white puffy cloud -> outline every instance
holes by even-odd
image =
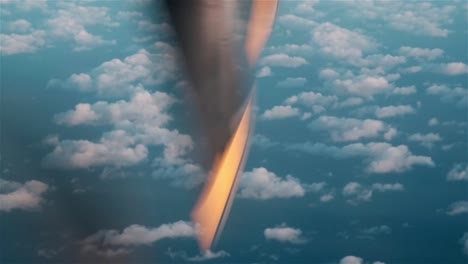
[[[44,201],[42,195],[49,189],[48,185],[42,182],[36,180],[32,180],[28,181],[23,184],[18,182],[5,180],[0,178],[0,211],[8,212],[15,209],[30,210],[39,208]]]
[[[307,191],[317,192],[323,189],[326,183],[303,184],[295,177],[288,175],[284,178],[279,177],[275,174],[262,167],[253,169],[251,172],[244,172],[241,177],[238,197],[243,198],[249,198],[263,200],[278,198],[282,198],[301,197],[305,195]]]
[[[366,66],[371,66],[381,68],[387,70],[388,70],[400,64],[402,64],[406,63],[406,58],[403,56],[395,56],[387,54],[386,55],[380,54],[373,54],[375,55],[370,55],[366,57],[362,63]]]
[[[462,108],[467,106],[468,104],[468,90],[465,88],[460,87],[450,88],[447,85],[443,84],[432,84],[427,88],[426,92],[431,95],[440,96],[442,102],[447,103],[455,103],[456,106]]]
[[[436,48],[432,49],[426,48],[421,48],[404,46],[399,48],[399,53],[407,57],[415,58],[416,59],[426,61],[431,61],[436,59],[440,57],[444,54],[444,50]]]
[[[441,141],[442,139],[439,134],[434,133],[430,133],[426,134],[417,133],[412,135],[411,135],[407,138],[411,141],[419,142],[422,146],[429,148],[433,147],[434,143]]]
[[[439,122],[437,118],[432,118],[428,121],[428,125],[431,126],[435,126],[439,124]]]
[[[25,32],[31,29],[31,23],[28,21],[24,19],[18,19],[20,20],[16,20],[10,23],[8,27],[9,30],[15,32]]]
[[[357,19],[372,20],[378,20],[373,23],[379,23],[381,20],[386,25],[393,29],[415,35],[419,35],[437,37],[447,37],[450,32],[446,27],[446,25],[453,23],[453,18],[456,7],[449,3],[446,5],[439,5],[431,2],[395,1],[366,1],[352,2],[344,1],[343,3],[348,4],[347,12],[352,17]]]
[[[468,164],[462,165],[464,164],[455,164],[452,168],[448,173],[447,176],[447,180],[450,181],[468,181]]]
[[[302,45],[294,44],[286,44],[284,45],[267,47],[266,50],[267,52],[276,53],[285,53],[289,55],[293,55],[306,56],[310,55],[313,51],[313,49],[310,45],[306,44],[300,44]]]
[[[382,226],[376,226],[365,229],[360,230],[359,233],[358,237],[362,239],[375,239],[375,236],[382,235],[387,235],[391,233],[393,231],[392,230],[389,226],[385,225],[380,225]]]
[[[166,164],[168,163],[159,164],[156,162],[156,168],[152,171],[152,176],[157,179],[168,179],[171,181],[171,185],[177,187],[181,187],[187,189],[191,189],[198,186],[204,182],[207,174],[199,165],[188,162],[181,164]],[[162,165],[164,166],[157,166],[158,165]]]
[[[262,78],[267,77],[272,75],[272,72],[270,67],[266,66],[262,68],[261,68],[257,74],[256,77],[258,78]]]
[[[300,66],[308,64],[307,60],[301,57],[295,56],[290,56],[284,53],[278,53],[280,54],[275,54],[269,55],[265,57],[261,60],[261,64],[264,65],[292,68],[296,68]]]
[[[375,49],[377,45],[373,40],[359,32],[349,30],[328,22],[325,22],[314,28],[312,32],[313,38],[313,43],[318,46],[318,47],[323,54],[331,56],[335,58],[347,60],[348,63],[353,64],[360,64],[363,56],[365,52]]]
[[[103,63],[89,73],[73,74],[59,85],[76,88],[81,91],[95,91],[98,95],[131,97],[127,100],[119,100],[114,102],[100,101],[92,104],[84,103],[77,104],[74,109],[55,115],[54,119],[57,124],[69,126],[86,125],[112,125],[111,130],[106,132],[97,140],[60,140],[57,136],[52,143],[53,150],[43,159],[43,166],[67,169],[81,169],[93,167],[124,167],[133,166],[148,160],[150,153],[148,149],[152,146],[163,146],[162,155],[156,155],[151,165],[154,169],[151,174],[154,178],[171,180],[171,185],[190,188],[203,182],[203,171],[184,156],[193,148],[192,139],[188,136],[166,127],[171,118],[168,112],[169,107],[177,100],[165,93],[156,91],[152,93],[146,91],[143,85],[149,86],[158,84],[174,77],[170,66],[174,59],[173,48],[164,43],[157,42],[155,46],[158,51],[155,55],[143,49],[123,60],[115,59]]]
[[[305,243],[306,241],[302,236],[302,230],[295,228],[289,227],[285,224],[284,223],[281,225],[276,227],[270,228],[266,228],[264,231],[264,235],[267,240],[275,240],[284,243],[292,243],[296,244]]]
[[[416,165],[420,165],[432,167],[436,165],[430,157],[413,155],[406,145],[393,146],[387,143],[379,142],[371,142],[366,144],[358,143],[351,144],[341,147],[330,146],[320,143],[315,143],[305,142],[298,144],[292,144],[286,145],[287,149],[300,151],[316,155],[327,155],[337,159],[342,159],[346,158],[359,157],[363,157],[363,163],[366,164],[366,171],[370,173],[375,173],[379,174],[386,173],[399,173],[407,171],[411,169]]]
[[[328,107],[335,107],[338,102],[338,97],[334,96],[330,96],[324,95],[318,92],[303,92],[296,95],[292,96],[286,99],[285,103],[289,105],[297,104],[305,106],[311,109],[313,113],[318,113],[324,111]]]
[[[368,98],[372,98],[374,95],[388,92],[392,90],[392,85],[390,84],[388,79],[382,76],[376,76],[365,74],[362,75],[354,76],[348,78],[335,80],[333,83],[339,91],[349,94]]]
[[[279,87],[283,88],[300,87],[304,86],[307,82],[307,79],[303,77],[297,77],[291,78],[293,77],[289,77],[284,80],[278,82],[277,85]]]
[[[261,148],[266,149],[277,145],[280,144],[271,140],[271,139],[264,135],[259,134],[255,134],[251,139],[252,145],[257,146]]]
[[[281,106],[275,106],[271,109],[267,110],[262,114],[262,118],[266,120],[283,119],[292,117],[297,116],[300,114],[299,109],[292,107],[288,105],[284,106],[280,105]]]
[[[413,86],[397,87],[394,89],[393,89],[392,93],[398,95],[406,95],[415,94],[417,91],[416,87],[412,85]]]
[[[412,106],[408,105],[397,105],[399,106],[394,106],[380,107],[376,109],[375,114],[378,118],[386,118],[416,113]]]
[[[362,202],[367,202],[371,201],[372,197],[373,197],[374,191],[380,192],[397,191],[404,191],[404,187],[401,183],[389,184],[376,183],[369,187],[356,182],[350,182],[344,186],[342,193],[344,197],[348,198],[347,202],[353,205],[357,205]]]
[[[384,134],[384,138],[388,141],[392,140],[398,133],[397,129],[393,128],[391,128]]]
[[[31,11],[35,9],[44,10],[46,9],[48,5],[47,6],[48,1],[46,0],[28,0],[18,1],[2,0],[0,3],[1,4],[3,5],[14,4],[18,10],[25,12],[27,12]]]
[[[168,238],[191,238],[196,236],[196,230],[191,223],[183,221],[179,221],[174,223],[164,224],[155,228],[135,224],[127,227],[120,232],[117,230],[101,230],[87,237],[80,242],[83,253],[91,253],[109,257],[131,253],[134,247],[141,246],[150,245],[160,240]]]
[[[394,14],[390,15],[389,20],[389,25],[393,28],[398,30],[405,31],[411,33],[418,33],[422,35],[427,35],[437,37],[447,37],[449,32],[448,30],[440,27],[439,23],[443,22],[442,17],[450,18],[448,16],[451,10],[448,12],[444,12],[442,13],[438,12],[441,16],[440,20],[434,20],[433,17],[425,17],[424,14],[418,14],[418,12],[408,12]],[[437,9],[433,9],[434,11]]]
[[[196,262],[209,260],[217,258],[221,258],[230,256],[231,255],[227,252],[222,250],[217,252],[214,252],[210,250],[208,250],[203,253],[203,254],[191,257],[187,257],[186,260],[190,261],[194,261]]]
[[[359,257],[353,256],[345,256],[347,257],[343,257],[340,261],[339,264],[363,264],[363,259]]]
[[[363,264],[365,263],[363,259],[359,257],[350,255],[350,256],[343,257],[340,261],[339,264]],[[376,261],[372,263],[375,264],[385,264],[385,263],[380,261]]]
[[[57,79],[50,80],[48,85],[51,87],[57,86],[69,89],[75,89],[82,92],[94,92],[101,96],[113,97],[133,95],[138,92],[143,91],[145,86],[152,86],[164,83],[170,80],[174,80],[177,75],[177,68],[174,48],[167,44],[162,42],[157,42],[155,45],[156,52],[152,53],[144,49],[142,49],[131,55],[124,58],[123,60],[116,58],[105,62],[88,73],[72,74],[66,81],[56,80]]]
[[[169,247],[166,253],[170,258],[174,260],[178,259],[182,259],[185,261],[197,262],[202,261],[210,260],[214,259],[219,258],[229,257],[231,255],[229,253],[223,250],[218,251],[214,252],[209,249],[198,255],[194,256],[188,256],[186,252],[184,251],[174,251],[170,248]]]
[[[449,215],[453,216],[461,214],[468,213],[468,201],[458,201],[453,203],[449,206],[449,207],[446,213]]]
[[[0,34],[0,54],[7,55],[11,55],[25,53],[34,53],[40,48],[44,46],[46,42],[46,36],[45,31],[41,30],[36,30],[29,34]]]
[[[344,108],[349,107],[356,106],[360,105],[364,103],[364,100],[362,98],[358,97],[351,97],[347,98],[343,101],[338,104],[339,109],[340,108]]]
[[[165,93],[157,91],[151,94],[146,91],[142,91],[135,94],[130,101],[121,100],[114,103],[109,103],[104,101],[100,101],[91,105],[86,103],[76,104],[75,109],[55,115],[54,119],[59,124],[70,126],[74,126],[84,124],[113,124],[121,122],[127,122],[150,123],[159,126],[164,125],[170,120],[170,116],[166,112],[168,108],[175,102],[174,98]]]
[[[352,200],[348,200],[349,202],[353,204],[357,204],[362,201],[370,201],[372,197],[373,193],[373,189],[363,187],[362,185],[356,182],[350,182],[344,186],[342,193],[345,197],[350,198],[352,198]]]
[[[120,166],[130,166],[138,163],[147,158],[148,150],[146,146],[142,144],[135,144],[135,140],[123,130],[116,130],[105,133],[98,143],[85,140],[62,140],[56,145],[51,153],[47,154],[43,161],[43,166],[48,167],[69,169],[86,168],[97,166],[111,165]]]
[[[333,79],[339,77],[339,72],[338,74],[335,70],[328,68],[324,68],[326,69],[321,70],[319,74],[320,77],[326,79]]]
[[[320,197],[320,201],[324,203],[327,202],[328,202],[334,199],[335,197],[333,193],[327,193],[329,194],[325,194]]]
[[[423,68],[420,66],[410,66],[412,67],[408,67],[401,70],[403,74],[404,73],[408,73],[411,74],[416,73],[422,71]]]
[[[376,183],[372,185],[372,189],[377,190],[381,192],[392,191],[402,191],[404,190],[404,186],[403,185],[399,183],[393,184],[386,184]]]
[[[459,75],[468,73],[468,65],[462,62],[451,62],[453,63],[448,63],[439,65],[437,68],[439,72],[448,75]]]
[[[279,17],[278,20],[279,23],[284,26],[288,29],[304,30],[310,29],[311,27],[316,25],[317,23],[311,20],[307,19],[291,14],[287,14]]]
[[[58,4],[59,8],[46,23],[50,29],[50,33],[53,37],[73,41],[75,44],[74,50],[76,51],[87,50],[104,45],[116,44],[115,40],[105,40],[100,36],[91,34],[86,27],[100,25],[108,27],[115,27],[120,25],[112,20],[109,14],[109,9],[105,7],[88,6],[78,5],[72,2],[64,2]]]
[[[379,136],[381,132],[386,131],[386,126],[383,122],[378,120],[368,119],[363,120],[351,118],[341,118],[330,116],[322,116],[317,119],[311,122],[309,127],[314,130],[323,130],[328,131],[330,136],[333,141],[355,141],[364,138],[371,138]]]

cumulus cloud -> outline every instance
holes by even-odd
[[[157,91],[151,94],[146,91],[142,91],[135,94],[130,101],[121,100],[114,103],[109,103],[104,101],[100,101],[91,105],[84,103],[76,104],[75,109],[55,115],[54,119],[57,124],[72,126],[87,124],[95,125],[100,124],[113,124],[121,122],[126,122],[151,123],[157,126],[166,125],[170,118],[166,111],[176,100],[172,97],[165,93]]]
[[[259,72],[258,72],[256,76],[258,77],[256,78],[262,78],[267,77],[272,75],[272,72],[270,67],[266,66],[262,68],[261,68]]]
[[[171,248],[170,247],[166,253],[167,253],[171,259],[182,259],[186,261],[196,262],[210,260],[214,259],[219,258],[229,257],[231,255],[229,253],[223,250],[216,252],[209,250],[206,251],[201,254],[195,256],[189,257],[185,251],[175,252],[171,250]]]
[[[345,256],[347,257],[343,257],[340,261],[339,264],[364,264],[364,260],[362,258],[354,256]],[[385,263],[380,261],[376,261],[372,263],[375,264],[385,264]]]
[[[28,210],[38,209],[44,201],[43,196],[45,192],[49,189],[48,185],[42,182],[35,180],[28,181],[23,184],[18,182],[5,180],[0,178],[0,211],[8,212],[15,209]]]
[[[439,96],[442,102],[447,103],[455,103],[456,106],[462,108],[467,106],[468,104],[468,90],[465,88],[460,87],[450,88],[447,85],[443,84],[432,84],[427,88],[426,92],[431,95]]]
[[[349,118],[341,118],[330,116],[322,116],[315,120],[310,123],[309,127],[314,130],[323,130],[328,131],[330,136],[333,141],[355,141],[364,138],[371,138],[379,136],[381,132],[386,131],[386,125],[382,121],[369,119],[364,120]]]
[[[149,147],[154,146],[163,146],[162,154],[156,156],[151,165],[154,169],[151,174],[154,178],[171,180],[171,185],[190,188],[199,184],[204,180],[201,169],[184,156],[193,148],[192,139],[188,136],[167,128],[168,122],[172,119],[168,112],[169,108],[176,100],[171,95],[158,91],[151,93],[145,90],[144,86],[156,85],[171,79],[174,75],[169,73],[172,66],[167,66],[174,62],[173,48],[165,43],[157,42],[155,46],[157,53],[151,53],[145,50],[140,50],[135,54],[129,56],[122,60],[116,59],[105,62],[89,73],[73,74],[60,85],[78,89],[82,91],[93,91],[100,95],[117,97],[122,96],[130,96],[129,100],[119,100],[114,102],[100,101],[92,104],[86,103],[77,104],[74,109],[55,115],[54,120],[57,124],[69,126],[86,125],[112,125],[111,130],[106,132],[97,140],[62,140],[57,137],[51,145],[54,149],[43,159],[43,166],[48,167],[67,169],[82,169],[94,167],[128,167],[147,161],[149,157]]]
[[[276,146],[280,143],[272,141],[271,139],[264,135],[259,134],[255,134],[251,139],[252,145],[257,146],[263,149],[265,149]]]
[[[41,30],[36,30],[29,34],[0,34],[0,54],[5,55],[11,55],[25,53],[33,53],[46,44],[46,36],[45,31]]]
[[[153,228],[135,224],[127,227],[120,232],[117,230],[101,230],[92,235],[89,236],[80,242],[83,253],[91,253],[110,257],[130,253],[135,247],[140,246],[150,245],[160,240],[168,238],[191,238],[196,236],[196,230],[191,223],[183,221],[179,221],[174,223],[166,224]]]
[[[431,133],[425,134],[417,133],[412,135],[411,135],[407,138],[411,141],[419,142],[422,146],[429,148],[432,148],[435,142],[440,142],[442,139],[439,134],[435,133]]]
[[[394,89],[393,89],[392,93],[396,95],[407,95],[414,94],[418,91],[417,90],[415,86],[406,86],[404,87],[397,87]]]
[[[399,53],[407,57],[409,57],[424,61],[431,61],[436,59],[440,57],[445,53],[442,49],[434,48],[435,49],[424,48],[412,47],[404,46],[399,48]]]
[[[408,105],[397,105],[399,106],[394,106],[380,107],[376,109],[375,114],[378,118],[386,118],[416,113],[412,106]]]
[[[335,70],[328,68],[324,68],[326,69],[321,70],[319,74],[319,77],[326,79],[333,79],[339,77],[339,72],[338,74]]]
[[[114,40],[106,40],[99,36],[90,33],[87,27],[92,26],[99,25],[107,27],[115,27],[119,25],[118,23],[113,21],[109,14],[109,9],[105,7],[87,6],[81,5],[71,2],[60,3],[59,8],[46,23],[50,29],[50,32],[53,37],[66,40],[73,41],[75,45],[74,50],[77,51],[87,50],[104,45],[111,45],[117,42]]]
[[[203,254],[191,257],[187,257],[186,260],[190,261],[194,261],[196,262],[209,260],[213,259],[227,257],[231,255],[227,252],[222,250],[217,252],[213,252],[210,250],[208,250],[203,253]]]
[[[447,180],[450,181],[468,181],[468,164],[462,165],[464,164],[455,164],[452,168],[448,173],[447,176]]]
[[[87,168],[95,166],[111,165],[120,166],[128,166],[136,164],[147,158],[148,150],[146,146],[142,144],[135,144],[134,139],[123,130],[115,130],[104,134],[100,141],[96,143],[86,140],[62,140],[57,144],[52,152],[46,155],[43,161],[43,166],[51,168],[61,168],[68,169]]]
[[[439,72],[448,75],[459,75],[468,73],[468,65],[462,62],[451,62],[453,63],[448,63],[439,65],[437,68]]]
[[[383,76],[376,76],[365,74],[355,76],[351,76],[347,78],[334,80],[333,83],[338,90],[347,94],[349,94],[368,98],[372,98],[373,96],[378,94],[390,92],[393,88],[391,84],[388,79]]]
[[[361,264],[363,263],[363,259],[359,257],[353,256],[345,256],[347,257],[343,257],[340,261],[339,264]]]
[[[49,82],[48,87],[62,87],[68,89],[75,89],[82,92],[94,92],[100,95],[110,97],[128,96],[143,91],[145,86],[152,86],[164,83],[170,80],[174,80],[177,74],[175,54],[174,48],[167,44],[162,42],[156,42],[155,47],[156,53],[151,53],[143,48],[134,54],[126,57],[122,60],[117,58],[103,63],[88,73],[72,74],[67,80],[63,81],[54,79]]]
[[[308,242],[302,236],[302,230],[295,228],[289,227],[285,224],[284,223],[281,225],[276,227],[270,228],[266,228],[264,231],[264,235],[267,240],[275,240],[284,243],[289,243],[298,244]]]
[[[342,192],[343,196],[347,198],[347,202],[353,205],[357,205],[363,202],[369,202],[372,198],[375,191],[379,192],[400,191],[404,191],[404,187],[401,183],[388,184],[376,183],[369,187],[356,182],[350,182],[344,186]]]
[[[326,108],[331,107],[336,107],[338,102],[338,97],[333,95],[331,96],[324,95],[318,92],[302,92],[297,95],[292,96],[286,99],[285,102],[287,105],[291,105],[298,104],[306,107],[312,110],[313,113],[319,113],[326,110]]]
[[[468,201],[458,201],[453,203],[449,206],[449,207],[446,213],[451,216],[453,216],[461,214],[468,213]]]
[[[204,182],[207,174],[199,165],[191,163],[189,160],[185,163],[181,164],[167,164],[167,162],[164,164],[159,164],[156,161],[155,168],[152,173],[152,176],[157,179],[167,179],[171,181],[170,183],[172,186],[185,188],[186,189],[191,189],[198,186]]]
[[[245,172],[241,177],[238,197],[264,200],[276,198],[283,198],[302,197],[309,191],[317,192],[322,190],[325,186],[325,182],[310,184],[304,184],[300,182],[300,180],[292,176],[288,175],[284,178],[282,178],[262,167],[253,169],[251,172]]]
[[[297,77],[293,78],[289,77],[284,80],[278,82],[277,85],[279,87],[284,88],[301,87],[303,86],[307,83],[307,79],[303,77]]]
[[[364,158],[363,162],[366,166],[366,171],[370,173],[375,173],[379,174],[384,173],[401,173],[412,169],[416,165],[420,165],[432,167],[435,165],[431,157],[423,156],[417,156],[412,154],[412,153],[406,145],[393,146],[387,143],[379,142],[380,143],[372,142],[366,144],[356,143],[340,147],[330,146],[320,143],[314,143],[307,142],[299,144],[290,144],[286,146],[287,149],[305,152],[316,155],[327,155],[337,159],[360,157]]]
[[[164,127],[170,119],[166,109],[176,101],[167,94],[157,91],[152,94],[146,91],[138,92],[130,101],[121,100],[114,103],[108,103],[104,101],[100,101],[92,105],[88,104],[79,104],[72,110],[56,115],[54,120],[59,124],[70,126],[83,125],[99,125],[110,124],[114,126],[114,130],[104,133],[98,142],[94,142],[87,140],[56,140],[53,151],[45,157],[44,164],[48,167],[71,168],[85,168],[108,165],[121,166],[130,166],[144,161],[148,155],[147,145],[160,145],[164,146],[162,163],[166,165],[181,165],[184,161],[181,157],[193,148],[193,142],[189,136],[181,134],[176,130],[170,130]],[[176,170],[181,170],[185,171],[184,167]]]
[[[9,23],[8,29],[11,31],[16,32],[25,32],[31,29],[31,23],[28,21],[24,19],[20,19]]]
[[[266,50],[267,52],[276,53],[285,53],[289,55],[293,55],[306,56],[310,55],[313,51],[313,49],[310,45],[306,44],[296,45],[298,44],[286,44],[284,45],[267,47]]]
[[[365,239],[375,239],[376,236],[383,235],[387,235],[391,234],[392,230],[389,226],[385,225],[379,225],[381,226],[376,226],[360,230],[358,236],[358,238]]]
[[[300,113],[299,109],[289,106],[290,105],[283,106],[279,105],[281,106],[275,106],[271,109],[267,110],[262,114],[262,118],[266,120],[283,119],[298,116]]]
[[[403,56],[395,56],[387,54],[386,55],[380,54],[373,54],[375,55],[370,55],[366,57],[362,63],[364,65],[368,67],[371,66],[379,68],[386,70],[389,70],[400,64],[402,64],[406,63],[406,58]]]
[[[287,14],[279,17],[278,20],[279,23],[289,29],[304,30],[310,29],[313,26],[317,24],[317,23],[311,20],[300,17],[293,14]]]
[[[390,128],[384,135],[384,139],[386,139],[388,141],[392,140],[398,133],[397,129],[394,128]]]
[[[325,22],[314,28],[312,32],[313,38],[313,43],[318,46],[318,47],[323,54],[337,58],[346,60],[348,63],[353,64],[360,63],[365,52],[373,50],[378,46],[373,40],[359,32],[349,30],[328,22]]]
[[[39,9],[40,10],[45,10],[47,7],[47,0],[28,0],[18,1],[2,0],[1,2],[0,0],[0,4],[4,5],[8,5],[11,4],[15,5],[18,10],[24,12],[28,12],[30,11]]]
[[[432,118],[428,121],[428,125],[431,126],[435,126],[439,124],[439,122],[437,118]]]
[[[300,66],[308,64],[308,63],[304,58],[296,56],[290,56],[284,53],[278,53],[280,54],[275,54],[269,55],[265,57],[261,60],[261,64],[265,65],[281,67],[294,68],[296,68]]]
[[[436,37],[447,37],[449,33],[448,29],[444,28],[445,25],[451,23],[453,14],[455,10],[454,6],[448,5],[441,7],[426,2],[422,3],[414,2],[396,2],[386,3],[370,1],[364,1],[350,7],[353,9],[348,12],[354,12],[356,16],[366,19],[382,19],[390,28],[400,31],[407,32],[412,34]]]

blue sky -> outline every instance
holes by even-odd
[[[256,121],[251,150],[230,215],[218,244],[210,252],[199,252],[189,215],[201,189],[205,175],[197,163],[196,142],[189,124],[193,115],[183,102],[186,83],[178,63],[174,34],[158,3],[144,0],[112,1],[24,1],[0,0],[1,137],[0,216],[0,259],[2,263],[128,262],[149,263],[219,262],[226,263],[466,263],[468,254],[467,79],[467,4],[462,1],[281,1],[271,37],[256,67]]]

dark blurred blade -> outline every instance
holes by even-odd
[[[199,108],[202,125],[202,130],[209,142],[208,164],[211,164],[215,157],[223,152],[228,141],[237,127],[246,104],[246,100],[251,90],[250,70],[245,57],[244,46],[244,39],[250,5],[250,1],[167,0],[166,2],[179,43],[180,48],[196,99],[196,104]]]

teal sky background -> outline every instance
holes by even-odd
[[[137,0],[119,1],[26,1],[0,0],[0,159],[0,263],[182,263],[191,262],[232,263],[466,263],[468,259],[468,165],[467,142],[468,100],[467,3],[461,1],[281,1],[271,37],[256,67],[256,118],[251,150],[230,215],[218,244],[210,252],[199,252],[189,215],[202,187],[205,174],[197,164],[196,142],[189,124],[193,114],[183,103],[185,80],[178,64],[174,34],[158,1]]]

